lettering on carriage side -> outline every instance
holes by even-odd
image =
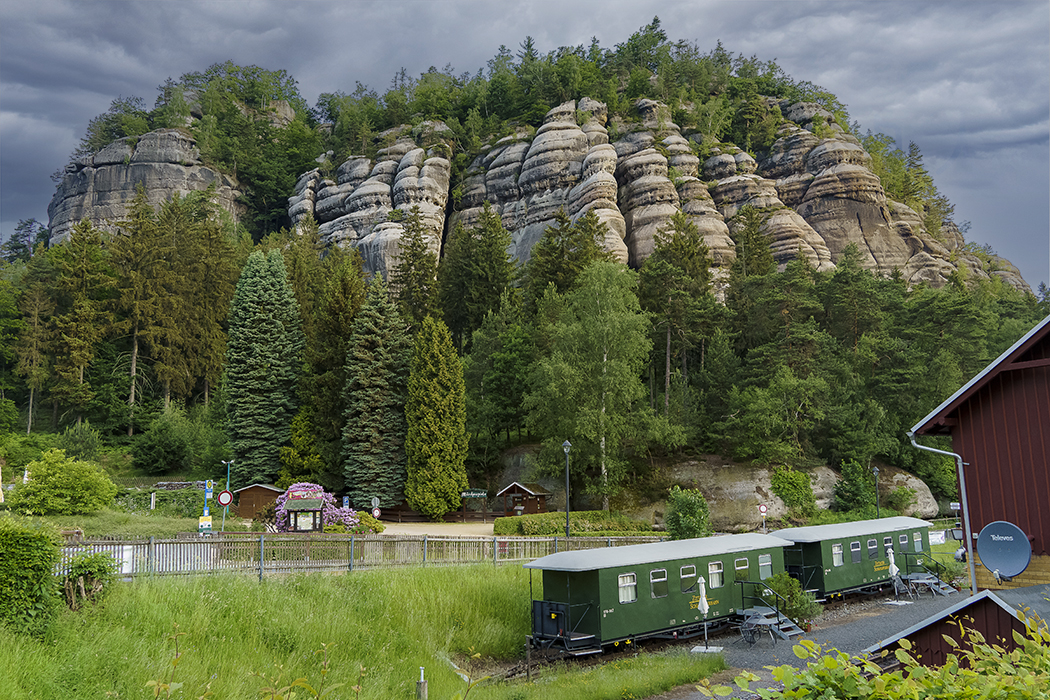
[[[876,560],[874,567],[874,571],[878,572],[881,571],[888,570],[889,566],[888,564],[888,560]]]

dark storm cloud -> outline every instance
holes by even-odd
[[[382,94],[400,67],[413,77],[433,66],[474,75],[504,44],[515,53],[528,35],[542,54],[562,46],[589,45],[593,36],[609,50],[658,15],[670,39],[694,42],[705,52],[721,40],[727,51],[775,61],[792,77],[813,82],[836,94],[863,129],[888,134],[904,148],[916,141],[940,189],[955,203],[957,219],[974,222],[968,237],[991,246],[1019,265],[1030,284],[1049,279],[1050,243],[1047,198],[1050,178],[1050,7],[1046,2],[926,2],[915,0],[660,0],[603,1],[523,0],[513,3],[467,0],[308,1],[100,1],[42,0],[29,3],[0,0],[0,231],[8,233],[21,218],[46,219],[46,206],[55,188],[48,175],[65,164],[91,118],[106,110],[115,97],[137,95],[151,106],[162,81],[224,61],[289,71],[311,105],[322,92],[353,92],[358,81]]]

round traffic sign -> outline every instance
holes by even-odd
[[[381,512],[379,508],[373,508],[372,511],[372,517],[376,519],[380,518]]]
[[[767,506],[763,504],[762,504],[758,506],[761,514],[765,515],[767,511]]]
[[[233,499],[233,494],[228,490],[224,490],[217,496],[217,501],[219,505],[224,507],[228,506],[232,503]]]

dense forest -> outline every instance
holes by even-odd
[[[745,206],[728,222],[737,253],[721,302],[712,293],[709,252],[688,216],[675,216],[660,232],[653,255],[636,271],[606,259],[603,224],[592,215],[551,225],[523,267],[506,255],[509,233],[488,209],[472,227],[449,230],[440,260],[428,250],[417,211],[403,217],[402,255],[388,280],[366,278],[356,252],[323,249],[314,225],[290,234],[285,207],[296,178],[326,153],[325,169],[353,154],[375,155],[390,127],[439,119],[451,128],[454,183],[484,144],[520,125],[537,126],[552,106],[586,95],[604,101],[612,114],[629,112],[639,97],[669,104],[676,123],[760,153],[772,144],[779,121],[767,97],[818,101],[864,144],[887,193],[921,213],[931,233],[953,219],[952,205],[937,190],[914,143],[905,151],[883,134],[861,133],[833,94],[785,75],[776,64],[669,40],[656,19],[620,45],[564,47],[542,55],[528,37],[515,54],[504,47],[476,75],[432,68],[415,79],[399,71],[383,95],[359,83],[354,93],[324,93],[310,109],[288,74],[224,63],[162,84],[152,110],[139,98],[121,98],[91,122],[75,157],[158,128],[189,128],[206,162],[239,178],[246,215],[234,222],[212,204],[206,191],[150,207],[141,193],[114,236],[82,222],[65,245],[46,247],[46,228],[27,220],[4,247],[0,281],[0,452],[6,477],[51,445],[103,461],[112,472],[224,477],[223,460],[233,459],[233,484],[316,482],[364,507],[375,493],[435,517],[458,506],[459,492],[470,485],[499,488],[500,452],[522,442],[543,444],[535,465],[541,472],[561,469],[564,440],[572,443],[573,480],[604,507],[660,463],[690,454],[711,453],[791,467],[881,461],[910,470],[944,498],[955,493],[951,465],[908,446],[903,432],[1050,312],[1050,300],[958,272],[944,288],[907,287],[897,274],[882,278],[860,267],[858,250],[848,249],[833,271],[817,273],[799,258],[778,270],[762,232],[764,212]],[[295,111],[282,117],[273,107],[280,100]]]

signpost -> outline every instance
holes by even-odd
[[[373,508],[372,511],[372,516],[373,518],[378,520],[379,519],[381,514],[381,510],[378,508]]]
[[[764,503],[759,505],[759,510],[763,520],[763,533],[766,533],[767,528],[766,527],[766,523],[767,507]]]

